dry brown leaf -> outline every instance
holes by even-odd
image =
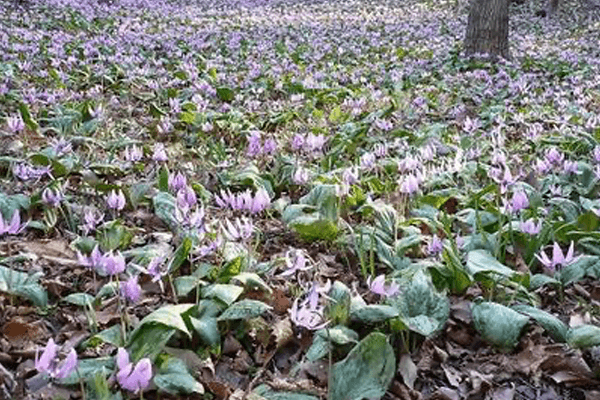
[[[428,400],[460,400],[461,398],[457,391],[449,388],[443,387],[444,388],[440,388],[429,397]]]
[[[411,358],[409,354],[402,354],[398,367],[398,371],[402,377],[405,384],[409,389],[414,390],[414,383],[417,377],[417,368]]]
[[[289,317],[284,317],[286,318],[280,320],[275,323],[272,329],[272,332],[275,339],[276,348],[279,348],[291,341],[294,337],[293,332],[292,325]]]

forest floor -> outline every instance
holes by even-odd
[[[468,9],[462,2],[371,0],[198,0],[193,2],[140,0],[39,0],[19,2],[0,0],[0,399],[349,399],[600,399],[600,78],[600,11],[587,2],[565,2],[552,18],[535,17],[544,4],[534,1],[511,6],[510,59],[493,63],[460,57]]]

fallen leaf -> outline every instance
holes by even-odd
[[[399,364],[398,371],[402,377],[404,382],[409,389],[414,390],[414,383],[417,377],[417,368],[411,358],[409,354],[404,354],[401,358]]]

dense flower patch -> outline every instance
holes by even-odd
[[[571,11],[553,19],[534,18],[531,3],[512,8],[511,59],[492,64],[459,57],[467,14],[460,4],[376,0],[320,1],[280,0],[161,2],[145,0],[0,2],[0,310],[0,360],[10,367],[0,369],[1,394],[45,396],[60,386],[98,399],[170,395],[283,398],[301,393],[304,398],[380,398],[387,390],[433,392],[421,354],[443,337],[473,351],[484,346],[515,354],[533,337],[586,350],[600,345],[595,297],[600,269],[600,117],[600,54],[597,50],[598,15],[583,4],[564,4]],[[555,379],[556,383],[591,385],[596,381],[590,361],[587,370],[580,366],[577,377]],[[16,327],[33,333],[24,342],[15,340]],[[537,369],[515,369],[514,373],[537,375]],[[492,384],[475,389],[495,394]],[[537,365],[549,377],[549,363]],[[467,388],[453,385],[458,398]]]

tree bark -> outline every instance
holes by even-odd
[[[472,0],[471,3],[466,33],[464,42],[465,54],[468,56],[475,54],[487,54],[493,58],[502,57],[506,59],[510,59],[508,38],[509,34],[509,9],[508,0]]]

